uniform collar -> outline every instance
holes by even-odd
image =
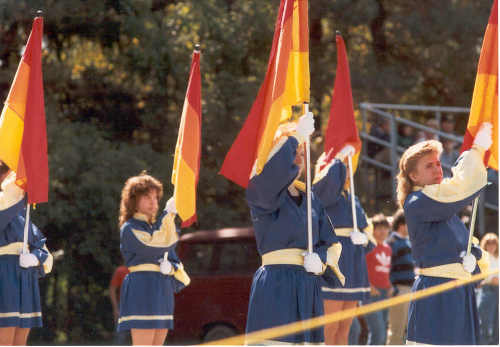
[[[138,219],[136,220],[147,222],[149,224],[155,223],[154,222],[154,218],[153,221],[150,221],[146,215],[138,212],[136,212],[133,216],[133,218]]]
[[[413,191],[419,191],[423,189],[425,187],[421,186],[414,186],[413,189]]]

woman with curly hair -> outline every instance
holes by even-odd
[[[39,278],[49,273],[52,268],[53,258],[46,246],[46,239],[34,224],[30,223],[28,230],[28,253],[22,253],[25,226],[26,202],[24,191],[16,185],[16,173],[12,171],[0,160],[0,183],[1,187],[0,194],[0,345],[26,345],[31,327],[42,327],[41,299],[38,282]]]
[[[162,184],[152,176],[143,173],[127,180],[121,194],[120,214],[119,218],[121,251],[130,272],[125,279],[122,285],[120,301],[120,313],[118,321],[118,331],[131,330],[132,341],[133,345],[163,345],[169,329],[173,329],[174,294],[189,284],[189,278],[185,272],[181,263],[174,250],[178,240],[178,236],[174,220],[176,213],[174,198],[170,198],[166,205],[164,210],[156,220],[158,205],[163,193]]]
[[[478,308],[480,319],[480,344],[487,344],[498,345],[499,341],[499,323],[498,319],[499,297],[499,278],[497,273],[489,276],[480,283],[480,287],[478,291]],[[498,262],[499,243],[498,236],[494,233],[489,232],[482,237],[480,245],[481,249],[488,253],[490,271],[497,270],[499,265]]]
[[[441,143],[435,140],[423,141],[408,148],[403,154],[399,163],[398,185],[397,190],[399,203],[404,210],[414,258],[419,269],[419,276],[414,282],[412,291],[418,291],[457,279],[470,278],[472,272],[476,271],[477,260],[483,256],[479,247],[473,247],[471,255],[466,253],[470,233],[456,214],[473,201],[487,183],[487,175],[483,160],[484,153],[492,145],[491,124],[484,123],[477,133],[472,148],[462,154],[452,169],[452,177],[443,179],[443,173],[439,159],[442,149]],[[411,302],[408,313],[407,344],[478,344],[478,315],[473,284],[469,284],[426,298]]]

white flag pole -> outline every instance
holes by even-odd
[[[479,195],[478,197],[476,197],[473,204],[473,208],[470,225],[469,240],[468,239],[467,253],[465,254],[469,255],[471,253],[471,249],[473,236],[475,225],[477,211],[479,199]]]
[[[312,224],[311,187],[311,172],[310,168],[311,164],[310,155],[310,136],[307,136],[306,141],[306,185],[307,207],[307,226],[308,248],[308,252],[310,255],[313,251],[312,238]],[[307,115],[309,111],[309,104],[304,102],[304,115]]]
[[[27,254],[28,252],[28,244],[27,246],[28,240],[28,234],[30,219],[30,205],[28,202],[26,209],[26,214],[24,230],[23,241],[23,245],[22,252],[23,254]]]
[[[351,206],[352,210],[353,222],[353,231],[358,231],[357,220],[355,204],[355,195],[353,178],[353,174],[352,159],[351,155],[348,155],[349,174],[350,176]]]

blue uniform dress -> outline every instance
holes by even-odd
[[[146,216],[138,213],[121,226],[121,251],[130,272],[125,278],[122,285],[120,297],[120,316],[118,322],[118,331],[129,330],[133,328],[140,329],[173,329],[174,294],[189,284],[189,280],[178,257],[175,252],[178,237],[174,222],[175,214],[168,214],[164,211],[155,223],[149,224]],[[159,260],[163,258],[165,252],[168,252],[168,259],[173,265],[173,273],[168,275],[161,274],[159,267]]]
[[[257,248],[264,261],[267,256],[289,250],[297,250],[297,257],[303,261],[302,252],[307,249],[307,207],[306,196],[302,191],[300,204],[293,200],[287,189],[294,181],[298,174],[298,168],[294,163],[298,143],[296,137],[290,137],[281,142],[274,148],[270,158],[260,174],[252,177],[247,188],[246,197],[249,205],[256,238]],[[284,261],[267,265],[263,265],[255,273],[251,289],[246,331],[251,332],[312,318],[323,315],[323,305],[321,295],[321,277],[307,272],[302,265],[289,263],[285,256],[277,256]],[[317,253],[324,264],[329,260],[332,250],[337,249],[339,254],[340,245],[327,220],[320,202],[312,194],[312,217],[313,251]],[[324,341],[323,329],[319,328],[277,338],[273,342],[298,343],[320,343]]]
[[[351,195],[343,189],[346,178],[346,166],[336,158],[333,163],[321,170],[313,186],[313,191],[322,203],[333,225],[342,245],[342,253],[339,262],[340,271],[346,276],[345,286],[341,287],[337,277],[324,278],[322,288],[323,299],[345,301],[355,301],[368,299],[370,295],[370,288],[365,255],[374,248],[375,242],[369,230],[372,226],[367,223],[366,215],[358,199],[355,197],[355,207],[359,231],[365,229],[370,240],[367,245],[354,245],[347,232],[353,228],[353,223],[351,201]],[[340,235],[341,230],[346,231]]]
[[[410,193],[404,202],[404,210],[412,248],[412,254],[420,273],[414,283],[412,291],[418,291],[453,280],[452,278],[468,278],[462,266],[462,257],[466,252],[469,232],[456,214],[469,204],[486,184],[486,170],[482,161],[483,153],[474,147],[463,153],[452,170],[454,176],[443,179],[442,183],[423,187],[416,187],[414,192]],[[429,297],[409,303],[407,341],[428,344],[478,344],[478,315],[473,283]],[[455,268],[446,276],[440,272],[429,274],[429,270],[441,265]],[[481,255],[479,248],[473,247],[473,253],[478,259]]]
[[[31,222],[28,231],[28,242],[29,252],[33,254],[38,258],[40,265],[23,269],[19,264],[19,255],[22,250],[25,220],[25,211],[26,201],[21,193],[13,199],[5,196],[8,192],[3,190],[0,194],[0,327],[12,327],[29,328],[42,326],[42,319],[40,295],[38,282],[39,278],[50,272],[52,268],[53,260],[52,256],[45,245],[46,239],[37,227]]]

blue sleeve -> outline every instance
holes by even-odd
[[[299,170],[297,165],[294,163],[298,142],[294,137],[289,137],[273,156],[266,163],[261,173],[251,178],[246,193],[246,197],[248,204],[252,207],[256,207],[268,212],[272,212],[279,208],[286,196],[288,187],[296,178]]]
[[[49,257],[53,257],[45,246],[46,244],[46,239],[42,232],[38,228],[35,224],[31,223],[30,227],[30,231],[28,237],[28,241],[30,248],[30,253],[36,256],[40,263],[40,266],[38,266],[40,278],[46,275],[43,264],[47,261]],[[52,265],[50,265],[50,269],[52,269]],[[52,259],[50,261],[52,264]]]
[[[320,178],[317,178],[317,182],[313,186],[313,191],[323,204],[326,208],[331,205],[335,204],[340,196],[344,186],[346,178],[346,168],[344,164],[339,160],[335,159],[332,165],[328,169],[326,175]]]
[[[26,205],[26,198],[22,199],[22,200],[8,208],[0,211],[0,230],[4,230],[7,226],[16,216],[22,212]]]
[[[473,199],[481,192],[479,191],[474,194],[462,200],[453,202],[442,202],[432,199],[421,192],[416,192],[410,195],[405,203],[405,213],[423,222],[435,222],[447,220],[464,209],[468,205],[472,203]]]

